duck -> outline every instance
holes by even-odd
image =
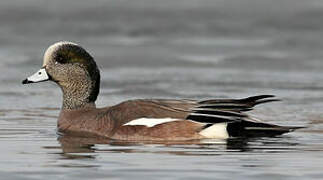
[[[61,135],[69,135],[83,137],[101,137],[114,140],[133,141],[180,141],[210,139],[225,139],[239,137],[251,137],[276,136],[291,132],[299,128],[294,126],[283,126],[264,122],[257,119],[248,114],[256,105],[280,100],[271,95],[260,95],[239,99],[229,99],[223,98],[202,100],[182,99],[138,99],[128,100],[112,106],[97,108],[95,103],[99,94],[100,86],[100,72],[94,58],[82,47],[76,43],[65,41],[61,41],[52,45],[45,51],[43,59],[43,64],[39,71],[22,81],[23,84],[37,83],[47,81],[55,82],[62,89],[63,100],[57,123],[57,132]]]

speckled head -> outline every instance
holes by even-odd
[[[84,49],[80,46],[74,43],[65,41],[63,42],[59,42],[52,45],[47,49],[44,55],[43,63],[43,67],[37,72],[23,81],[23,84],[39,82],[50,80],[56,82],[61,88],[63,92],[63,96],[64,100],[63,105],[64,108],[72,109],[80,107],[88,103],[94,103],[99,93],[100,79],[100,74],[96,64],[94,60],[90,54]]]
[[[88,70],[90,72],[96,69],[96,65],[91,55],[79,45],[72,42],[62,41],[63,42],[58,42],[50,46],[46,51],[44,55],[43,63],[43,67],[47,66],[52,63],[58,64],[67,64],[67,63],[71,64],[75,63],[84,65]]]

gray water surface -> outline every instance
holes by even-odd
[[[90,1],[80,0],[5,0],[0,3],[0,179],[186,179],[323,179],[323,70],[323,2],[318,0],[238,0],[126,0],[114,1],[94,0]],[[60,40],[67,40],[79,43],[92,54],[100,68],[102,80],[101,89],[97,103],[98,107],[116,104],[125,100],[139,98],[185,98],[196,99],[219,98],[238,98],[262,94],[275,94],[284,101],[259,106],[251,114],[267,122],[283,125],[309,126],[304,130],[273,138],[213,140],[199,142],[158,144],[112,142],[90,139],[65,137],[59,138],[56,132],[56,121],[62,101],[62,95],[59,88],[51,82],[28,85],[22,85],[20,81],[41,68],[43,54],[48,46]]]

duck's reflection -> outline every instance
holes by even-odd
[[[162,154],[185,155],[221,155],[232,152],[275,152],[280,151],[284,152],[296,149],[295,148],[295,143],[288,140],[288,137],[264,138],[234,138],[218,140],[217,139],[192,141],[185,141],[151,142],[145,141],[141,142],[118,141],[102,138],[90,138],[67,136],[65,135],[58,138],[59,144],[60,142],[64,158],[72,159],[81,158],[94,158],[99,153],[155,153]]]
[[[95,149],[93,148],[95,144],[108,144],[110,140],[106,139],[96,138],[89,138],[70,136],[59,136],[58,139],[59,142],[63,151],[63,153],[91,153],[95,152]]]

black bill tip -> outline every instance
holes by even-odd
[[[28,84],[33,82],[31,81],[30,81],[27,79],[26,79],[22,81],[22,84]]]

